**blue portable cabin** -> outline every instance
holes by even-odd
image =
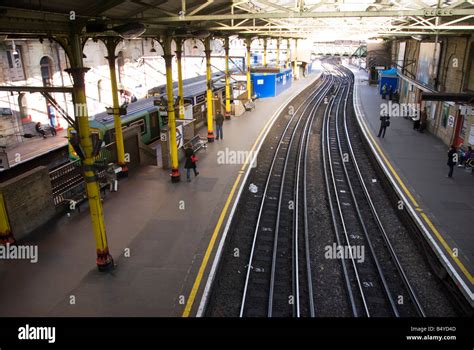
[[[394,92],[399,89],[398,88],[398,82],[399,78],[397,74],[397,70],[394,68],[391,69],[379,71],[379,93],[382,94],[382,88],[386,83],[387,87],[387,94],[388,92],[388,87],[390,86],[392,87],[392,91]]]
[[[291,69],[281,69],[280,72],[274,73],[253,73],[251,74],[253,89],[255,94],[258,98],[273,97],[278,95],[285,90],[291,86],[292,78],[292,73]]]

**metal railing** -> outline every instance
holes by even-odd
[[[52,189],[53,199],[55,206],[59,206],[68,201],[78,201],[86,198],[86,192],[81,159],[80,160],[72,161],[50,172],[50,177]],[[102,148],[94,164],[96,168],[96,175],[101,187],[106,186],[106,169],[109,163],[114,162],[114,155],[112,150],[116,143],[111,143]]]

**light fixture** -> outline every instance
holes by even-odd
[[[113,31],[117,32],[120,36],[126,39],[134,39],[138,37],[143,34],[146,30],[145,24],[136,22],[131,22],[119,26],[113,27]]]
[[[12,40],[12,51],[11,51],[14,56],[19,55],[18,50],[17,52],[16,46],[14,40]]]
[[[151,44],[152,42],[152,47],[150,51],[150,52],[155,53],[156,53],[156,50],[154,46],[154,41],[152,38]]]

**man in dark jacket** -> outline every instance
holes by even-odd
[[[449,149],[448,154],[448,159],[447,164],[449,168],[450,169],[447,177],[450,178],[452,178],[454,166],[456,165],[458,156],[456,148],[453,144]]]
[[[37,122],[35,126],[35,130],[40,134],[41,134],[43,138],[46,138],[46,134],[40,122]]]
[[[223,130],[224,116],[219,112],[218,112],[215,118],[216,126],[216,140],[219,140],[219,138],[223,139]]]
[[[386,130],[386,129],[390,124],[390,120],[389,122],[390,117],[387,115],[381,115],[380,118],[381,123],[378,135],[378,137],[380,137],[384,138]]]

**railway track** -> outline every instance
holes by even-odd
[[[337,246],[337,250],[342,256],[341,262],[349,301],[354,316],[387,316],[402,317],[425,316],[424,311],[405,273],[386,233],[361,173],[351,141],[347,123],[347,116],[351,110],[353,75],[344,68],[334,68],[336,92],[331,99],[324,116],[322,135],[324,169],[328,198]]]
[[[325,74],[321,86],[305,100],[290,118],[278,142],[267,177],[260,204],[254,207],[258,212],[250,255],[246,270],[246,275],[239,316],[275,316],[279,317],[308,315],[314,317],[314,307],[311,276],[310,251],[309,247],[307,213],[305,204],[307,200],[306,191],[308,139],[311,126],[318,108],[332,85],[333,77]]]
[[[351,71],[341,66],[324,64],[325,71],[318,82],[292,101],[293,106],[299,106],[295,113],[281,114],[275,123],[258,155],[258,166],[250,172],[246,184],[248,191],[243,192],[229,230],[228,239],[206,312],[210,316],[267,317],[422,317],[438,313],[438,306],[456,315],[445,296],[445,292],[432,274],[410,231],[399,217],[398,209],[392,205],[371,163],[371,152],[367,153],[354,116],[353,97],[354,79]]]

